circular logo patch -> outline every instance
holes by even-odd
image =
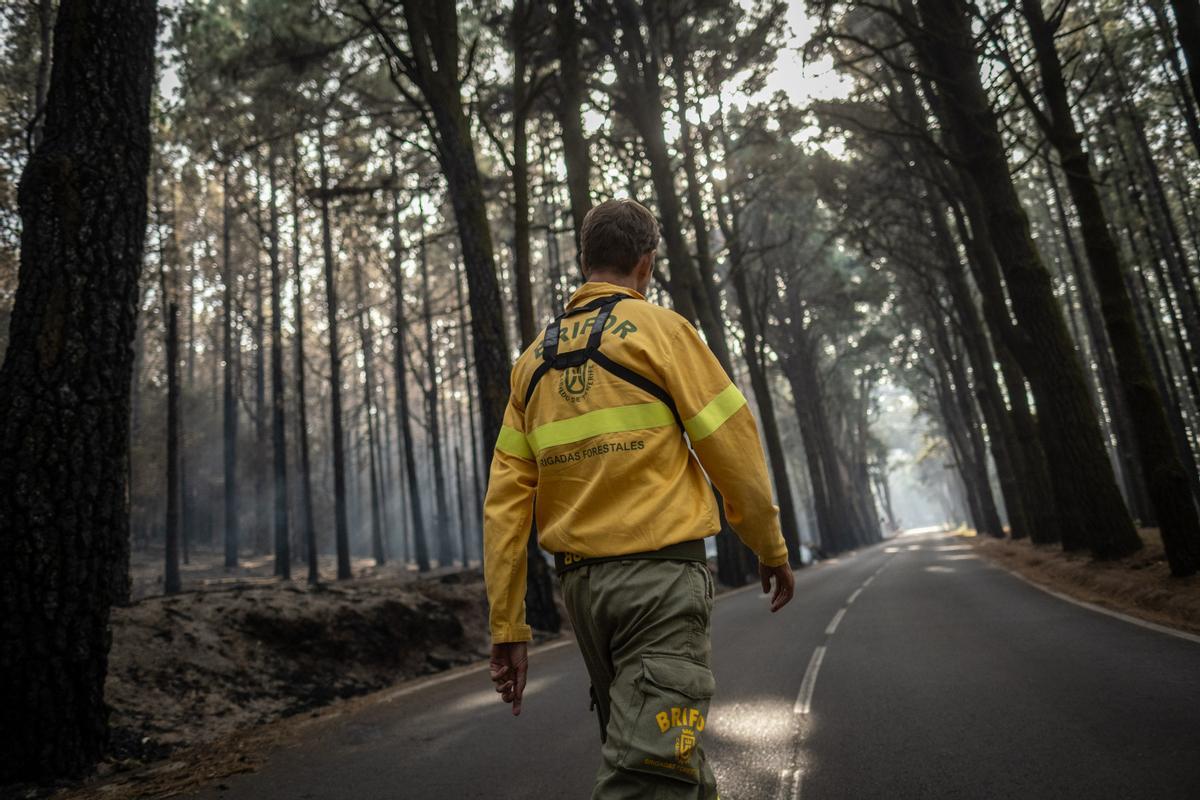
[[[559,382],[559,393],[566,401],[578,403],[586,396],[594,381],[594,367],[590,362],[586,362],[578,367],[569,367],[563,372]]]

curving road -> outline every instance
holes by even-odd
[[[1200,639],[1169,636],[1052,597],[977,558],[967,543],[947,533],[910,533],[848,558],[797,572],[797,599],[773,617],[758,591],[739,591],[719,598],[713,616],[714,668],[719,688],[704,735],[725,800],[781,800],[829,798],[1200,798]],[[472,668],[405,687],[361,711],[314,725],[301,743],[277,751],[260,771],[230,778],[191,796],[214,799],[315,798],[331,800],[501,798],[587,798],[598,759],[598,737],[581,661],[570,641],[535,650],[523,714],[514,720],[496,698],[483,668]]]

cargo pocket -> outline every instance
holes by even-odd
[[[694,784],[699,782],[701,764],[699,750],[715,682],[711,671],[703,664],[684,657],[662,654],[647,654],[642,656],[642,674],[639,681],[640,709],[632,727],[628,732],[625,750],[618,763],[624,769],[669,777]]]

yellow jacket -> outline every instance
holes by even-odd
[[[650,303],[637,291],[603,282],[587,282],[570,298],[569,310],[617,293],[629,296],[614,306],[599,339],[601,354],[663,388],[675,404],[688,438],[684,440],[671,408],[651,392],[627,382],[592,361],[560,371],[545,371],[525,405],[526,392],[543,358],[544,331],[518,359],[511,372],[511,394],[493,456],[484,511],[484,571],[490,606],[490,630],[495,643],[530,640],[532,630],[525,624],[526,550],[535,512],[540,545],[548,551],[590,557],[642,552],[714,534],[720,528],[715,499],[705,474],[723,495],[727,520],[741,539],[765,565],[780,566],[788,559],[756,426],[746,401],[692,325],[678,313]],[[584,348],[599,312],[593,311],[564,318],[556,350],[563,354]]]

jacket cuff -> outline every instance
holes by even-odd
[[[788,562],[788,552],[785,546],[781,554],[774,554],[766,558],[760,556],[759,560],[764,565],[770,567],[775,567],[782,566]]]
[[[524,623],[518,625],[500,625],[492,626],[491,630],[492,644],[498,644],[524,642],[532,641],[532,628]]]

